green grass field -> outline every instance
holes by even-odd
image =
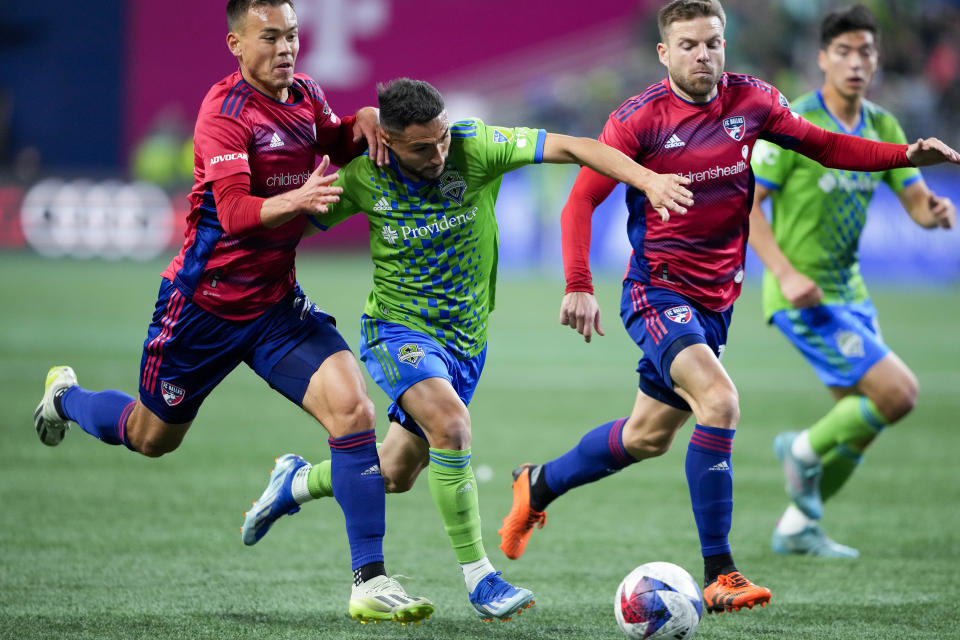
[[[436,601],[434,618],[419,626],[361,626],[346,617],[350,572],[342,514],[332,500],[308,504],[299,515],[281,521],[261,543],[249,549],[240,542],[241,513],[262,490],[274,457],[293,450],[313,460],[328,456],[324,430],[246,369],[238,369],[210,396],[180,450],[155,461],[103,445],[74,427],[58,448],[45,448],[37,440],[30,421],[49,365],[71,363],[85,387],[135,391],[142,342],[154,302],[162,263],[50,261],[15,252],[0,257],[0,638],[560,638],[619,639],[611,600],[619,580],[640,562],[675,561],[699,578],[702,569],[683,471],[688,425],[668,454],[571,493],[550,507],[548,525],[535,533],[523,559],[509,562],[499,551],[496,530],[510,503],[509,472],[519,461],[543,461],[568,450],[588,428],[629,412],[635,392],[636,349],[619,324],[617,275],[607,275],[598,291],[608,335],[588,345],[555,321],[563,286],[557,277],[502,274],[486,369],[472,406],[474,466],[489,465],[495,475],[481,487],[481,510],[489,558],[510,580],[535,590],[538,606],[507,624],[482,625],[468,606],[462,580],[424,480],[408,494],[387,497],[387,572],[409,575],[408,589]],[[773,603],[764,609],[704,618],[697,638],[960,638],[956,612],[960,566],[960,481],[955,454],[960,448],[960,341],[955,337],[960,304],[957,290],[874,291],[886,339],[919,376],[922,392],[916,412],[877,441],[855,479],[828,508],[825,525],[834,538],[861,548],[861,560],[839,561],[774,556],[768,545],[772,526],[786,503],[771,443],[779,429],[806,427],[831,404],[814,375],[775,330],[761,325],[757,291],[748,288],[738,305],[724,363],[741,391],[742,419],[735,447],[735,513],[731,539],[738,564],[750,578],[773,589]],[[336,316],[350,344],[356,347],[370,270],[365,259],[303,257],[298,276],[311,297]],[[383,434],[386,401],[379,389],[371,388]]]

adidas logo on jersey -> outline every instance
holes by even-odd
[[[285,145],[283,141],[275,131],[270,142],[270,148],[275,148],[280,147]]]
[[[381,197],[376,203],[372,209],[377,212],[390,211],[390,205],[388,201],[387,201],[385,197]]]
[[[709,470],[714,471],[729,471],[730,467],[726,460],[721,460],[720,462],[710,467]]]
[[[673,134],[668,141],[664,144],[664,148],[668,149],[680,147],[685,146],[685,143],[675,134]]]

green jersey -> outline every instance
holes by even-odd
[[[449,155],[442,175],[436,180],[413,182],[400,172],[393,156],[389,167],[377,167],[366,155],[356,158],[340,170],[337,185],[344,188],[339,201],[313,220],[322,229],[328,228],[359,212],[367,216],[369,227],[371,256],[374,264],[373,288],[367,299],[364,313],[373,318],[388,321],[428,334],[461,360],[478,355],[486,345],[487,317],[494,307],[498,248],[498,230],[494,209],[503,173],[542,160],[545,130],[493,127],[473,118],[452,124]]]
[[[901,168],[873,173],[828,169],[810,158],[759,140],[753,150],[752,167],[757,183],[772,190],[772,229],[778,245],[794,267],[817,283],[824,293],[823,304],[848,304],[865,300],[868,296],[859,268],[858,247],[868,207],[878,183],[883,180],[896,194],[921,177],[917,168]],[[863,101],[860,122],[854,131],[848,131],[829,113],[819,90],[800,97],[791,108],[810,122],[829,131],[856,135],[873,140],[904,144],[907,139],[894,116],[871,102]],[[777,311],[792,308],[782,293],[774,276],[767,270],[764,275],[762,296],[764,314],[767,320]]]

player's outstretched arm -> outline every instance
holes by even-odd
[[[311,215],[326,213],[328,204],[337,202],[342,191],[342,187],[332,186],[339,176],[337,173],[323,175],[331,163],[328,156],[324,156],[321,162],[305,183],[298,188],[264,200],[260,210],[261,223],[266,227],[273,228],[281,225],[299,215],[306,214]]]
[[[600,308],[593,294],[588,292],[571,292],[564,295],[561,306],[559,319],[561,325],[566,325],[583,335],[585,342],[590,343],[594,331],[601,336],[605,335],[602,329]]]
[[[937,138],[928,138],[926,139],[919,139],[908,146],[906,154],[909,161],[916,166],[928,166],[948,162],[956,164],[960,164],[960,153],[950,147]]]
[[[898,194],[901,204],[915,222],[919,225],[926,228],[935,228],[952,229],[956,224],[956,208],[954,204],[949,198],[938,196],[931,191],[922,179],[909,185]]]
[[[819,305],[823,297],[823,292],[814,281],[798,271],[790,262],[777,243],[774,235],[761,207],[761,203],[770,193],[770,189],[758,183],[755,188],[754,204],[750,216],[750,224],[749,243],[767,268],[775,277],[784,296],[793,307],[800,308]]]
[[[553,163],[573,163],[582,165],[614,180],[628,184],[644,192],[651,205],[661,216],[664,221],[669,219],[670,212],[685,214],[688,207],[693,205],[693,195],[684,185],[689,184],[690,179],[674,174],[658,174],[633,161],[620,151],[593,139],[574,137],[559,134],[547,133],[544,145],[543,161]]]

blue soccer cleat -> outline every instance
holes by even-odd
[[[293,515],[301,509],[294,499],[291,486],[294,475],[300,468],[310,465],[303,458],[295,454],[286,454],[277,458],[266,489],[245,514],[245,519],[241,530],[243,543],[249,546],[256,544],[268,531],[274,522],[283,515]]]
[[[799,433],[793,432],[784,432],[776,435],[773,446],[774,451],[782,466],[786,480],[786,490],[797,507],[804,515],[813,520],[821,520],[823,513],[823,505],[820,493],[820,482],[823,472],[822,465],[818,462],[812,464],[803,462],[794,456],[792,452],[792,443]]]
[[[809,525],[799,532],[794,534],[783,534],[775,529],[771,541],[771,547],[777,553],[783,555],[795,554],[829,558],[857,559],[860,555],[857,549],[838,543],[828,537],[821,527],[817,525]]]
[[[530,590],[513,586],[500,577],[501,572],[497,571],[489,574],[479,583],[469,597],[477,615],[486,623],[496,618],[503,622],[510,621],[512,614],[519,614],[534,604],[534,595]]]

